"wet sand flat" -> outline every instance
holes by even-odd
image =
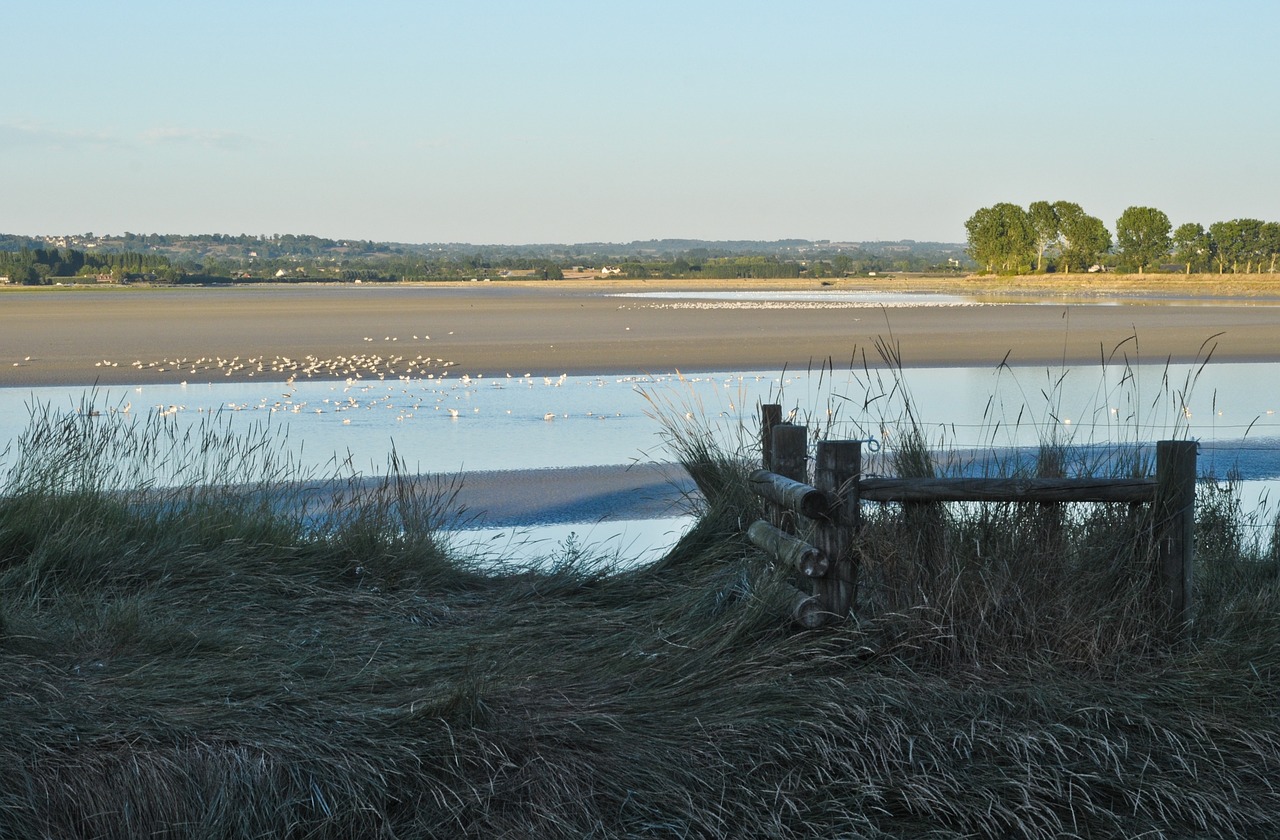
[[[456,500],[461,510],[460,521],[471,526],[497,527],[543,523],[657,518],[677,516],[688,512],[690,500],[698,494],[693,482],[679,465],[667,463],[639,463],[633,464],[549,469],[466,473],[461,483]]]
[[[194,359],[426,357],[450,362],[449,374],[540,375],[803,368],[830,360],[838,367],[878,360],[874,345],[879,338],[899,347],[905,366],[997,365],[1094,364],[1110,352],[1145,361],[1194,361],[1212,337],[1217,361],[1280,361],[1280,306],[1237,301],[1167,301],[1150,306],[1140,296],[1103,305],[1080,304],[904,307],[884,309],[670,308],[670,302],[610,296],[608,292],[708,288],[686,283],[565,283],[528,285],[499,283],[408,286],[336,286],[0,291],[0,386],[93,385],[234,381],[250,375],[282,381],[287,374],[246,365],[227,376],[223,368],[190,369]],[[670,515],[693,490],[686,476],[672,464],[637,467],[466,474],[457,501],[485,525]],[[790,283],[788,287],[821,290],[815,283]],[[751,283],[744,287],[759,291],[777,284]],[[133,363],[170,362],[138,370]]]
[[[1165,301],[1153,306],[1132,298],[1103,305],[1078,304],[947,306],[880,308],[671,308],[670,302],[611,296],[608,291],[696,287],[691,284],[497,283],[476,284],[327,286],[0,291],[0,386],[70,385],[233,381],[255,371],[249,365],[226,377],[224,369],[190,370],[195,359],[251,359],[420,356],[448,361],[456,374],[541,375],[804,368],[830,359],[839,369],[865,354],[875,364],[874,341],[884,338],[899,348],[905,366],[989,365],[1092,364],[1118,347],[1132,359],[1194,361],[1213,335],[1217,360],[1260,361],[1280,359],[1280,306],[1218,301]],[[140,370],[132,364],[188,359],[188,365],[160,364]]]
[[[461,475],[424,475],[408,478],[414,497],[439,503],[446,527],[457,529],[494,528],[577,522],[598,523],[676,517],[689,514],[700,496],[693,481],[679,464],[657,462],[536,469],[466,472]],[[326,482],[303,484],[296,497],[295,514],[305,509],[309,516],[325,515],[333,501],[335,488]],[[369,476],[354,486],[357,494],[379,492],[384,480]],[[345,493],[351,489],[342,483],[338,487]]]

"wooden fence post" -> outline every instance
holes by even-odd
[[[789,424],[780,424],[772,427],[772,446],[773,472],[800,483],[808,483],[807,466],[807,427]],[[774,524],[782,530],[791,534],[796,533],[796,514],[779,506],[773,506]]]
[[[772,428],[772,471],[798,482],[808,483],[807,456],[807,427],[800,425],[780,424]]]
[[[1156,488],[1154,504],[1158,563],[1159,591],[1171,628],[1179,629],[1189,624],[1193,618],[1194,519],[1197,443],[1193,441],[1158,441],[1156,447]]]
[[[830,567],[826,575],[815,579],[814,588],[823,610],[840,619],[848,615],[856,603],[858,565],[857,542],[861,521],[860,501],[858,497],[858,478],[861,472],[861,441],[823,441],[818,443],[815,461],[815,487],[825,493],[830,504],[827,518],[818,520],[815,538],[816,547],[829,559]]]
[[[766,470],[774,471],[772,429],[782,423],[781,404],[761,404],[761,425],[760,429],[761,439],[762,467]]]
[[[781,562],[788,563],[813,581],[813,595],[796,592],[793,614],[799,624],[812,629],[845,617],[856,608],[862,499],[903,504],[903,524],[914,531],[927,561],[931,549],[939,549],[943,519],[933,508],[943,502],[1022,502],[1049,505],[1077,502],[1152,504],[1151,536],[1155,545],[1154,594],[1161,623],[1176,633],[1186,630],[1194,619],[1194,543],[1197,443],[1188,441],[1159,441],[1156,447],[1156,476],[1120,479],[1038,476],[1033,478],[999,479],[910,477],[861,479],[861,441],[820,441],[815,456],[814,487],[807,486],[807,428],[778,422],[769,427],[767,456],[770,468],[751,473],[751,490],[767,502],[779,529],[758,521],[749,530],[751,541]],[[796,515],[802,515],[816,523],[811,545],[794,538]],[[925,568],[916,583],[928,594],[934,569]],[[781,415],[762,409],[762,420],[766,425]],[[1045,517],[1055,526],[1058,516]]]

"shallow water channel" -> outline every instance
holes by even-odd
[[[16,441],[34,407],[135,421],[161,414],[181,427],[212,423],[247,432],[265,427],[279,435],[304,468],[323,470],[335,457],[367,475],[384,474],[393,451],[411,472],[442,474],[605,465],[671,461],[663,427],[684,434],[712,434],[727,446],[743,445],[754,436],[759,403],[774,402],[829,437],[868,440],[868,450],[888,451],[910,413],[930,444],[953,451],[1019,453],[1043,440],[1058,440],[1086,448],[1118,444],[1144,445],[1173,436],[1200,441],[1200,471],[1220,477],[1239,475],[1247,505],[1266,504],[1280,473],[1280,364],[1227,363],[1197,368],[1184,365],[1095,368],[919,368],[897,374],[884,369],[726,372],[690,375],[470,377],[463,374],[424,379],[269,382],[172,385],[149,384],[95,391],[78,388],[0,388],[0,441]],[[586,519],[560,508],[554,519],[476,529],[459,537],[491,556],[557,557],[579,551],[634,560],[656,555],[674,542],[690,522],[687,516],[619,520],[592,510]],[[0,469],[15,458],[12,449],[0,459]]]

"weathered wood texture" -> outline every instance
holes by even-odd
[[[793,589],[794,596],[791,605],[791,613],[793,621],[797,624],[807,629],[817,629],[827,623],[829,614],[825,612],[818,597],[803,592],[798,589]]]
[[[861,523],[860,507],[862,500],[910,504],[950,502],[1038,503],[1048,505],[1080,502],[1154,505],[1159,601],[1171,628],[1185,627],[1193,619],[1194,512],[1197,445],[1193,441],[1158,441],[1156,478],[891,478],[861,479],[861,441],[827,441],[819,443],[815,458],[814,486],[807,485],[807,428],[780,422],[781,406],[765,404],[762,408],[762,445],[766,468],[751,473],[752,490],[767,500],[781,530],[761,521],[752,526],[751,541],[813,579],[814,596],[798,596],[793,614],[797,622],[809,628],[847,616],[855,607],[858,568],[857,541]],[[814,546],[794,538],[796,513],[815,521]]]
[[[807,577],[816,578],[827,574],[830,564],[828,559],[821,550],[792,535],[786,533],[763,520],[757,520],[748,529],[748,537],[753,544],[770,554],[779,562],[791,566]]]
[[[1156,470],[1155,522],[1158,536],[1157,550],[1160,593],[1171,628],[1178,629],[1189,624],[1194,616],[1192,579],[1194,568],[1194,511],[1197,444],[1193,441],[1159,441],[1157,445]]]
[[[856,600],[858,561],[856,554],[858,537],[861,525],[860,508],[857,492],[858,478],[861,471],[861,441],[822,441],[817,446],[815,462],[815,485],[824,494],[828,509],[828,515],[817,521],[814,540],[819,550],[829,559],[831,567],[827,574],[814,582],[814,591],[824,610],[834,622],[849,615]]]
[[[859,481],[859,497],[867,501],[890,502],[1106,502],[1128,503],[1154,501],[1157,482],[1152,479],[1038,478],[1016,479],[990,478],[878,478]]]
[[[772,429],[782,423],[781,404],[762,404],[761,409],[761,443],[763,468],[767,470],[773,470],[773,446]]]
[[[807,427],[783,423],[772,427],[772,472],[794,481],[803,483],[807,481]],[[797,527],[795,514],[788,509],[777,505],[772,506],[774,525],[789,533],[796,533]]]
[[[771,471],[803,484],[808,481],[807,464],[807,440],[808,432],[805,426],[784,423],[772,427],[772,455],[773,463]]]
[[[811,518],[827,517],[828,503],[826,495],[816,488],[765,469],[752,471],[749,477],[752,490],[761,497],[777,505],[788,508]]]

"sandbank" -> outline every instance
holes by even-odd
[[[871,284],[866,279],[825,285],[815,281],[742,281],[732,286],[749,289],[867,289],[987,293],[984,305],[793,309],[672,307],[660,301],[612,296],[621,291],[722,289],[730,284],[677,281],[574,281],[144,289],[0,290],[0,386],[91,385],[231,381],[253,377],[283,379],[290,374],[270,369],[277,360],[400,359],[400,368],[384,363],[378,372],[402,375],[405,361],[426,357],[437,374],[540,375],[802,368],[829,360],[838,367],[880,361],[873,347],[880,338],[899,349],[904,366],[1092,364],[1114,351],[1150,361],[1193,361],[1203,355],[1209,340],[1219,360],[1262,361],[1280,359],[1280,306],[1274,296],[1196,296],[1150,282],[1140,287],[1110,279],[1104,288],[1082,279],[1068,297],[1048,287],[992,281],[983,286],[943,280]],[[238,358],[240,367],[216,362]]]

